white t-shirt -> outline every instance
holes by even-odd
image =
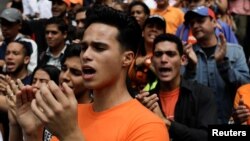
[[[155,9],[156,7],[156,2],[153,0],[143,0],[146,5],[151,9]]]

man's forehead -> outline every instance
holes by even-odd
[[[94,35],[99,36],[103,36],[103,38],[110,36],[116,35],[114,36],[116,36],[118,32],[118,29],[115,27],[114,26],[102,23],[93,23],[89,25],[86,29],[84,33],[83,37],[88,36],[92,36]]]
[[[197,3],[200,2],[204,2],[208,0],[185,0],[190,3],[193,2]]]
[[[209,17],[210,16],[203,16],[196,14],[194,14],[191,20],[190,18],[190,21],[193,21],[202,20]]]
[[[15,42],[13,42],[9,43],[9,45],[7,46],[7,50],[11,50],[9,49],[13,50],[17,50],[18,51],[22,49],[23,47],[23,45],[19,43]]]
[[[174,50],[172,51],[177,50],[177,46],[176,43],[169,41],[164,41],[157,43],[155,46],[155,50]]]

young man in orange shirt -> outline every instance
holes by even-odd
[[[59,140],[68,141],[81,141],[85,140],[90,141],[106,140],[111,141],[118,140],[135,141],[140,140],[159,141],[169,141],[168,133],[164,124],[161,119],[154,115],[136,100],[131,97],[127,89],[126,83],[127,73],[128,69],[134,58],[135,51],[141,35],[140,28],[134,19],[118,11],[105,6],[92,7],[92,10],[87,12],[86,25],[86,30],[83,38],[81,56],[83,76],[85,87],[93,90],[93,103],[84,105],[78,108],[77,114],[77,102],[73,92],[66,84],[62,84],[62,91],[56,84],[51,82],[41,87],[40,92],[36,93],[36,99],[32,101],[31,106],[33,112],[36,116]],[[37,135],[23,131],[27,140],[38,140]],[[28,94],[24,92],[17,95],[20,99],[20,95],[24,96]],[[21,91],[28,90],[24,86]]]

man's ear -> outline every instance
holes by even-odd
[[[218,23],[216,19],[211,19],[213,23],[214,28],[217,28],[222,29],[221,25]]]
[[[188,59],[186,55],[185,54],[181,56],[181,65],[183,66],[188,64]]]
[[[65,41],[67,37],[67,32],[65,32],[64,35],[63,34]]]
[[[22,28],[22,23],[19,23],[18,26],[18,27],[19,32]]]
[[[134,55],[133,51],[125,51],[122,59],[122,66],[125,67],[129,67],[133,61],[134,59]]]
[[[30,57],[29,56],[25,56],[24,60],[24,64],[28,65],[30,62]]]
[[[146,36],[143,34],[145,34],[143,29],[142,32],[142,37]]]

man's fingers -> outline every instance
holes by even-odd
[[[158,100],[154,99],[158,97],[156,96],[158,95],[154,94],[153,95],[146,97],[143,98],[142,103],[144,105],[147,107],[149,107],[156,101]]]
[[[49,81],[47,85],[48,89],[55,98],[59,103],[66,103],[68,100],[67,96],[64,94],[57,84],[53,81]]]
[[[17,93],[19,89],[17,85],[14,80],[11,80],[10,82],[10,86],[12,90],[14,93],[15,95]]]
[[[226,39],[223,33],[220,33],[219,36],[221,43],[221,45],[225,45],[226,43]]]
[[[20,79],[17,79],[17,84],[20,90],[21,89],[25,86],[24,85]]]
[[[158,105],[158,103],[156,102],[152,104],[150,108],[149,106],[149,110],[153,111]]]
[[[50,96],[54,99],[54,98],[48,89],[45,89],[45,87],[43,87],[40,89],[41,90],[37,92],[35,96],[36,98],[36,105],[43,110],[40,110],[46,115],[48,119],[51,117],[53,117],[55,114],[54,110],[53,112],[54,109],[55,108],[50,106],[53,105],[51,106],[59,105],[57,101],[55,99],[54,101],[54,105],[49,102],[48,101],[47,97]],[[59,106],[55,106],[57,107]]]
[[[31,104],[31,108],[33,112],[36,116],[36,117],[42,121],[43,123],[47,123],[50,121],[48,119],[43,112],[43,108],[42,110],[37,104],[37,102],[34,98],[34,100],[32,100]]]
[[[139,91],[141,92],[134,97],[140,101],[142,101],[145,96],[146,98],[149,94],[149,92],[143,91]]]
[[[153,104],[157,102],[159,99],[157,96],[158,95],[153,95],[151,96],[150,96],[147,103],[146,102],[146,107],[150,108]]]
[[[76,102],[77,104],[77,101],[74,93],[72,89],[65,83],[62,84],[64,91],[65,89],[65,94],[68,98],[68,100],[72,102]]]

